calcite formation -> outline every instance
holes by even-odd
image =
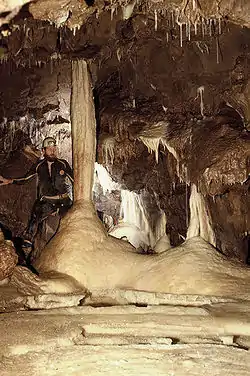
[[[4,239],[4,235],[0,229],[0,283],[6,279],[11,276],[17,263],[18,259],[15,249],[12,242]]]

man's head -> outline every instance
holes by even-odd
[[[42,148],[43,155],[47,160],[52,162],[53,161],[57,158],[57,148],[56,141],[54,138],[50,137],[46,137],[43,141]]]

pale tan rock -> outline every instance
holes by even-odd
[[[237,336],[234,338],[234,342],[240,346],[241,347],[248,349],[250,349],[250,336]]]
[[[234,307],[234,315],[232,315],[232,307],[229,302],[223,309],[212,306],[211,313],[206,309],[194,307],[152,307],[148,308],[130,307],[103,307],[99,308],[87,307],[61,308],[59,309],[2,314],[0,323],[1,341],[1,355],[24,353],[32,350],[41,351],[48,347],[48,341],[53,349],[56,345],[65,346],[70,346],[74,343],[86,342],[84,338],[116,336],[120,338],[130,338],[132,343],[137,342],[137,338],[151,338],[169,338],[180,339],[189,338],[212,339],[222,343],[222,338],[237,337],[246,337],[250,335],[249,312],[242,313],[241,308],[237,311]],[[12,327],[16,332],[16,337],[8,329],[10,322]],[[233,344],[230,339],[227,344]],[[32,334],[36,331],[36,337]]]
[[[218,338],[223,342],[221,338],[244,335],[250,335],[250,328],[247,322],[247,318],[243,319],[235,319],[225,316],[222,318],[215,318],[212,316],[193,316],[191,317],[187,315],[183,316],[169,316],[158,314],[153,314],[149,316],[134,316],[126,317],[126,321],[122,315],[109,317],[104,315],[97,318],[93,321],[90,316],[86,317],[83,327],[83,333],[85,337],[96,335],[141,336],[146,337],[150,335],[157,337],[178,338],[184,336],[193,336],[214,337]]]
[[[234,343],[234,336],[220,336],[220,339],[224,345],[233,345]]]
[[[135,344],[142,345],[140,344],[149,345],[171,345],[172,343],[172,339],[163,337],[162,338],[158,337],[142,337],[138,336],[134,337],[128,336],[113,336],[115,335],[107,336],[101,335],[98,335],[89,337],[78,336],[80,337],[74,339],[74,343],[77,345],[120,345],[118,346],[125,345]]]
[[[27,353],[15,354],[2,358],[1,371],[1,375],[5,376],[24,375],[28,374],[32,376],[52,376],[77,375],[88,374],[92,376],[109,375],[130,375],[134,376],[141,374],[146,376],[163,375],[183,376],[190,375],[198,376],[202,375],[233,376],[238,375],[245,376],[249,376],[249,353],[244,350],[225,346],[206,344],[191,345],[187,344],[177,345],[163,345],[159,344],[151,345],[107,345],[91,346],[75,345],[71,346],[64,341],[64,346],[57,346],[53,351],[49,344],[41,351],[30,351],[27,357]]]
[[[170,375],[227,375],[232,376],[237,375],[248,376],[250,371],[250,355],[248,351],[235,347],[239,342],[246,344],[248,336],[241,336],[237,334],[250,331],[248,310],[249,302],[208,305],[204,307],[156,307],[102,307],[98,308],[88,307],[61,308],[44,311],[31,311],[7,314],[2,314],[0,322],[1,344],[0,352],[1,364],[1,376],[18,375],[22,376],[27,374],[36,376],[81,375],[87,373],[92,376],[107,375]],[[220,345],[222,338],[233,338],[235,342],[224,340],[229,345]],[[172,334],[171,338],[166,336],[167,332]],[[185,344],[178,344],[178,341],[186,342]],[[95,333],[98,327],[99,333]]]
[[[30,2],[30,0],[1,0],[0,5],[0,13],[9,12],[13,11],[15,8],[19,8],[26,3]]]
[[[215,303],[225,303],[234,302],[238,303],[237,299],[215,296],[208,296],[193,294],[172,294],[152,292],[130,290],[112,289],[108,290],[102,289],[95,289],[91,291],[90,295],[85,298],[82,304],[96,306],[94,307],[117,305],[134,304],[140,307],[150,305],[169,305],[173,306],[177,305],[188,306],[200,306]]]
[[[41,256],[36,265],[39,270],[51,270],[70,275],[86,288],[91,291],[97,289],[109,289],[118,288],[177,294],[208,295],[233,297],[250,297],[250,269],[239,264],[233,263],[222,256],[211,246],[200,238],[193,238],[188,240],[182,246],[169,250],[165,253],[149,257],[132,253],[126,243],[116,240],[107,238],[100,224],[95,225],[95,217],[86,219],[87,205],[75,206],[62,225],[57,236],[50,243]],[[65,251],[70,248],[70,252]],[[80,228],[77,227],[80,222]]]
[[[18,259],[14,246],[12,242],[4,239],[4,236],[0,228],[0,281],[8,282],[8,277],[10,277],[17,263]]]
[[[36,275],[27,268],[25,267],[19,266],[14,269],[13,274],[11,278],[11,285],[15,287],[25,295],[39,295],[45,293],[45,294],[56,293],[71,293],[72,291],[77,292],[86,293],[86,289],[82,288],[82,286],[73,278],[68,275],[64,275],[60,273],[55,272],[51,272],[40,274],[40,276]]]
[[[155,253],[159,254],[164,252],[171,248],[171,244],[168,235],[165,234],[157,241],[153,249]]]
[[[180,246],[169,250],[158,255],[147,256],[133,253],[131,245],[108,236],[104,227],[97,217],[92,201],[92,192],[96,137],[95,132],[96,128],[92,89],[86,61],[74,61],[72,65],[72,107],[71,111],[72,123],[73,152],[75,181],[74,188],[74,205],[64,218],[57,234],[43,251],[35,266],[39,272],[55,272],[73,277],[79,285],[91,292],[96,289],[125,289],[179,294],[205,295],[250,298],[250,269],[239,264],[229,261],[220,254],[208,243],[199,237],[193,237]],[[62,292],[65,287],[68,293],[75,286],[70,287],[66,285],[57,287]],[[59,286],[62,281],[58,280]]]

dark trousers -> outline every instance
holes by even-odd
[[[49,216],[53,213],[58,212],[61,217],[67,212],[72,205],[72,201],[69,197],[56,200],[44,199],[43,200],[37,199],[34,204],[31,215],[27,228],[24,234],[24,238],[33,242],[38,229],[39,224]]]

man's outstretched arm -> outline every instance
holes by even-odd
[[[37,172],[37,163],[33,164],[29,171],[26,173],[24,177],[17,178],[11,179],[6,178],[0,175],[0,186],[4,185],[13,184],[21,185],[26,183],[33,179],[36,176]]]

